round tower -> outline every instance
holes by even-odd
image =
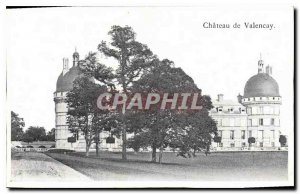
[[[56,131],[55,136],[56,144],[56,148],[72,149],[72,148],[80,146],[81,141],[77,141],[77,142],[72,144],[68,142],[68,137],[72,137],[74,135],[68,130],[67,119],[67,115],[68,109],[66,99],[67,94],[73,87],[73,82],[79,75],[80,77],[80,71],[78,66],[79,56],[78,51],[77,53],[76,49],[73,55],[73,67],[69,69],[68,64],[68,59],[64,58],[63,61],[63,68],[62,72],[59,76],[56,85],[56,90],[54,93],[55,111],[56,119],[55,117]]]
[[[279,140],[280,132],[280,113],[281,97],[279,93],[279,87],[275,79],[271,76],[272,72],[272,68],[269,66],[266,67],[266,71],[264,71],[264,63],[261,58],[258,63],[258,73],[250,78],[247,82],[244,89],[244,95],[241,100],[241,102],[246,108],[247,113],[248,117],[248,137],[253,137],[256,139],[256,143],[252,146],[258,147],[261,149],[275,148],[280,146]]]

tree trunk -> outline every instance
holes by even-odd
[[[122,149],[122,160],[127,160],[126,148],[127,144],[126,130],[124,127],[122,130],[122,142],[123,140]]]
[[[95,143],[96,145],[96,155],[98,158],[99,154],[99,137],[98,128],[96,131],[96,139],[95,137],[96,141]]]
[[[152,145],[152,162],[156,162],[156,146],[154,142]]]
[[[98,146],[99,142],[97,140],[96,145],[96,155],[98,158],[99,154],[99,147]]]
[[[163,150],[163,146],[160,147],[159,160],[160,165],[162,162],[162,158]]]
[[[85,156],[88,157],[89,155],[89,147],[90,146],[86,145],[86,152]]]

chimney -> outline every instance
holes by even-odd
[[[264,73],[264,64],[263,60],[259,60],[258,63],[258,73]]]
[[[268,75],[272,75],[272,68],[269,64],[267,67],[266,65],[266,72]]]
[[[239,103],[242,103],[242,100],[243,96],[239,94],[238,93],[237,99]]]
[[[221,94],[218,94],[218,100],[219,102],[223,101],[223,96],[225,95]]]
[[[68,62],[69,62],[68,58],[63,58],[63,75],[64,75],[68,72],[69,68]]]

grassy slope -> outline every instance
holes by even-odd
[[[207,156],[200,154],[195,158],[189,158],[189,159],[178,157],[173,153],[164,153],[163,159],[164,164],[158,164],[150,163],[150,153],[139,153],[136,155],[132,153],[128,154],[129,161],[125,162],[121,160],[121,153],[102,152],[99,159],[93,155],[89,158],[85,158],[83,153],[79,153],[67,155],[50,153],[49,155],[65,164],[86,175],[96,180],[183,180],[202,180],[206,181],[211,180],[236,180],[240,181],[249,180],[287,180],[287,152],[246,152],[224,153],[213,153]]]

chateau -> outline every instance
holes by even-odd
[[[237,97],[237,101],[229,100],[224,100],[224,96],[221,94],[218,95],[218,99],[213,102],[214,109],[210,110],[210,114],[217,122],[219,136],[222,138],[220,143],[213,142],[212,146],[214,150],[243,150],[247,149],[258,150],[274,150],[280,147],[279,137],[280,135],[280,113],[281,97],[279,93],[279,87],[276,81],[272,76],[272,67],[268,65],[264,69],[264,64],[263,60],[258,60],[258,73],[250,78],[247,82],[244,89],[244,93],[243,97],[240,93]],[[255,143],[249,144],[248,140],[249,136],[255,138]]]
[[[219,136],[222,138],[220,143],[212,142],[212,150],[268,150],[280,147],[279,139],[280,133],[280,113],[281,97],[279,93],[279,87],[276,81],[272,76],[272,67],[268,66],[265,68],[263,60],[258,60],[258,73],[250,78],[247,82],[244,89],[244,95],[238,95],[236,101],[232,100],[226,100],[223,94],[219,94],[217,100],[213,100],[213,104],[214,108],[210,111],[210,115],[217,121]],[[67,113],[68,109],[66,101],[66,93],[71,90],[73,86],[73,81],[80,75],[79,62],[79,54],[76,50],[73,54],[72,68],[69,68],[69,62],[67,58],[63,58],[63,69],[57,80],[54,96],[56,120],[56,132],[55,136],[56,142],[56,148],[60,148],[81,150],[85,150],[85,141],[83,136],[79,134],[76,138],[76,142],[72,143],[68,142],[68,138],[75,136],[68,131],[67,118]],[[122,142],[120,139],[116,138],[112,141],[108,141],[110,136],[109,132],[102,132],[100,135],[100,150],[120,151]],[[255,137],[255,143],[249,145],[248,140],[249,137]],[[91,145],[92,150],[96,145]]]

